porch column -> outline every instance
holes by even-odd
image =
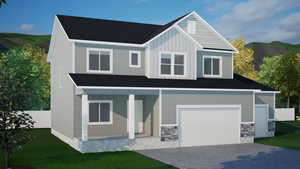
[[[88,106],[88,95],[84,94],[82,96],[82,141],[86,141],[88,137],[88,121],[89,117],[88,108],[89,104]]]
[[[128,105],[128,127],[129,139],[134,139],[135,137],[135,124],[134,126],[135,120],[135,96],[134,94],[130,94],[129,96]]]

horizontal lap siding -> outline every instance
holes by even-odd
[[[176,105],[210,105],[208,104],[217,105],[234,105],[241,104],[242,108],[242,122],[253,122],[253,96],[252,92],[219,92],[197,91],[163,91],[162,96],[162,124],[176,124]]]

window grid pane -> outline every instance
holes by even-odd
[[[103,50],[100,55],[100,70],[105,71],[109,71],[110,69],[110,56],[109,52],[105,52],[107,51],[103,52]]]
[[[110,122],[110,103],[100,103],[100,122]]]
[[[137,66],[138,64],[138,54],[136,53],[132,53],[131,56],[131,65],[133,65]]]
[[[213,60],[213,75],[220,75],[220,60],[215,58]]]
[[[211,68],[212,70],[211,63],[211,58],[204,58],[204,74],[207,75],[211,75]]]
[[[89,54],[89,70],[99,70],[99,52],[97,51],[90,51]]]
[[[89,106],[89,122],[99,122],[99,103],[90,103]]]

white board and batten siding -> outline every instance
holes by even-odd
[[[34,122],[35,120],[34,128],[51,128],[51,111],[42,111],[36,110],[38,111],[25,111],[25,113],[29,114],[32,118]]]
[[[275,117],[276,121],[294,121],[295,119],[295,108],[276,108],[275,111]]]
[[[188,38],[182,33],[175,28],[172,28],[165,33],[160,36],[149,44],[150,48],[149,55],[151,56],[149,57],[150,63],[148,63],[149,69],[150,77],[155,78],[164,78],[163,76],[159,76],[160,72],[159,73],[160,67],[160,52],[175,52],[184,53],[185,55],[185,72],[186,72],[185,76],[181,77],[164,77],[167,78],[175,78],[194,79],[196,76],[196,70],[195,72],[196,67],[195,65],[196,51],[198,47],[196,45],[192,40]]]

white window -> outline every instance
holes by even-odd
[[[203,59],[203,69],[204,77],[221,77],[221,70],[222,72],[221,65],[222,61],[221,57],[215,56],[204,56]]]
[[[94,125],[101,125],[112,124],[113,122],[113,116],[112,107],[113,109],[112,101],[110,100],[102,100],[98,101],[89,101],[89,124]]]
[[[88,72],[93,72],[108,73],[112,73],[112,50],[108,49],[88,49],[88,63],[87,61]]]
[[[187,24],[187,30],[189,34],[195,34],[196,30],[196,21],[188,21]]]
[[[135,68],[141,67],[141,55],[140,51],[130,51],[129,54],[129,67],[137,67]]]
[[[179,76],[183,76],[185,73],[185,54],[179,53],[165,52],[161,52],[160,55],[160,74],[163,75]]]

